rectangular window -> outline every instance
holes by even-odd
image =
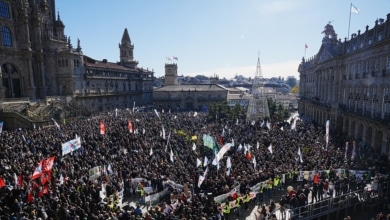
[[[377,70],[375,71],[379,70],[379,61],[377,60],[375,60],[374,66],[374,70]]]
[[[386,69],[390,69],[390,56],[387,56]]]

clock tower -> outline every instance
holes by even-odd
[[[174,63],[170,64],[165,64],[165,86],[174,85],[178,85],[177,74],[177,64],[173,64]]]

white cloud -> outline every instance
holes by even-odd
[[[286,78],[289,76],[293,76],[298,79],[299,78],[298,67],[301,61],[299,60],[290,60],[290,61],[268,64],[261,65],[262,74],[264,78],[278,77],[282,77]],[[234,77],[236,75],[242,75],[246,77],[254,77],[255,75],[257,66],[256,65],[236,67],[232,67],[228,63],[226,67],[207,70],[200,72],[196,72],[184,73],[184,76],[190,76],[203,75],[208,76],[217,75],[221,78],[225,78],[229,79]]]

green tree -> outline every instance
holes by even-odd
[[[290,92],[295,94],[299,94],[299,86],[297,85],[293,87],[292,87],[290,91]]]
[[[288,77],[286,81],[286,84],[290,86],[290,88],[292,88],[296,86],[297,84],[297,79],[294,77]]]

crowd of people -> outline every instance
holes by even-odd
[[[329,170],[339,168],[346,169],[369,170],[368,175],[374,177],[376,171],[380,173],[388,173],[390,167],[386,156],[378,154],[376,150],[357,144],[357,149],[344,151],[345,141],[353,142],[349,137],[333,132],[326,144],[324,128],[295,118],[290,121],[272,121],[265,127],[263,121],[250,122],[239,120],[207,120],[207,113],[158,111],[142,112],[130,110],[119,110],[84,119],[42,128],[9,130],[3,130],[0,139],[0,159],[2,168],[0,172],[0,219],[94,219],[216,219],[229,218],[230,213],[212,199],[216,196],[227,193],[239,185],[239,192],[247,192],[251,186],[287,173],[293,174],[291,178],[296,179],[297,172],[301,170]],[[119,200],[130,197],[138,197],[144,199],[149,195],[141,187],[151,187],[153,194],[168,188],[172,199],[155,204],[141,200],[138,207],[124,208]],[[228,142],[233,144],[216,167],[211,163],[216,155],[213,149],[205,148],[202,137],[205,133],[215,138],[217,151]],[[81,141],[81,147],[65,155],[62,154],[62,144],[78,137]],[[169,180],[186,186],[186,192],[171,188],[164,182]],[[101,171],[98,176],[91,178],[90,168],[100,167]],[[210,163],[200,165],[196,162],[206,157]],[[151,205],[146,212],[141,210],[140,205]],[[231,168],[227,169],[226,158],[231,159]],[[298,149],[302,150],[302,161],[297,156]],[[296,119],[296,128],[291,130],[292,121]],[[43,171],[36,169],[41,162]],[[140,189],[137,180],[143,179]],[[204,181],[199,184],[199,177],[204,177]],[[48,162],[50,158],[55,158],[52,164]]]

